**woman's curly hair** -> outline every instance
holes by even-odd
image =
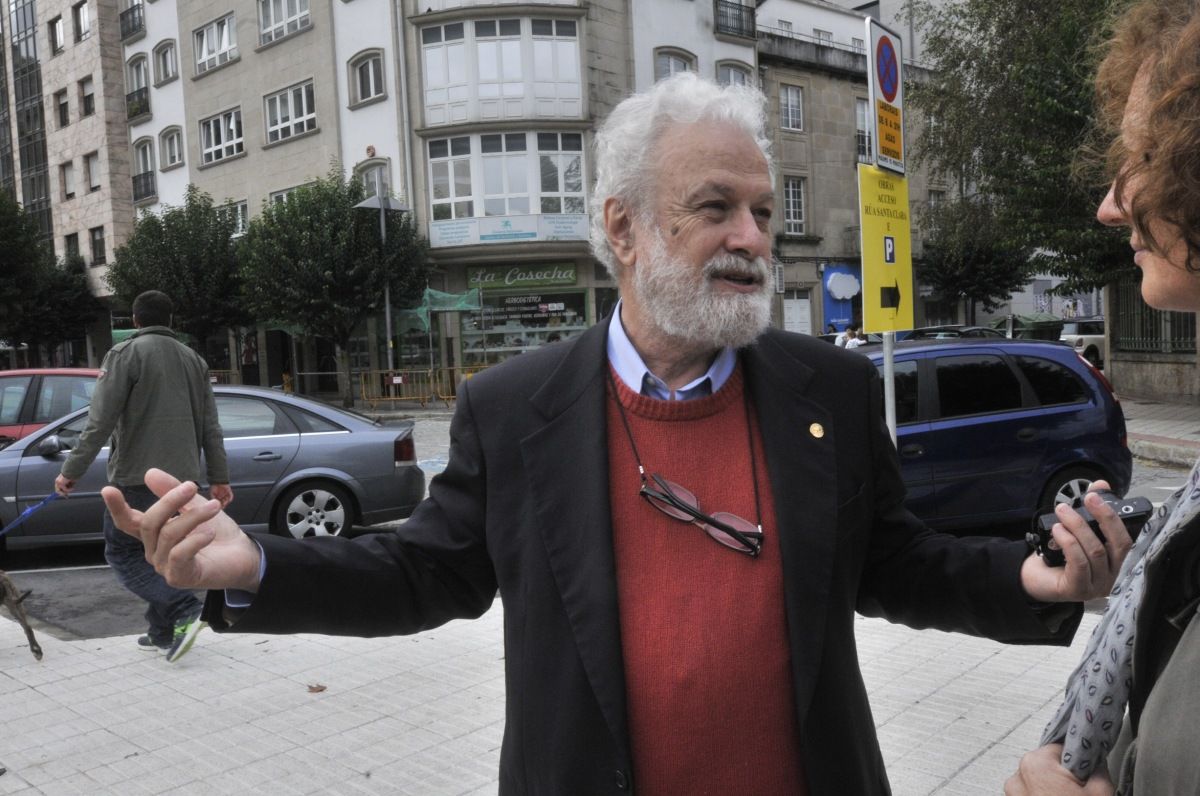
[[[1161,254],[1173,241],[1156,240],[1149,229],[1150,221],[1162,221],[1181,231],[1188,247],[1188,270],[1200,272],[1200,0],[1141,0],[1115,20],[1112,35],[1102,48],[1102,58],[1096,80],[1099,122],[1112,138],[1107,154],[1110,178],[1115,179],[1117,203],[1127,210],[1140,237]],[[1138,157],[1119,133],[1131,87],[1143,65],[1148,71],[1148,113],[1145,128],[1146,141],[1139,141]],[[1142,191],[1122,202],[1125,185],[1133,176],[1142,176]]]

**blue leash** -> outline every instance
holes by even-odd
[[[52,501],[60,497],[57,492],[51,492],[47,497],[43,499],[38,503],[28,507],[14,520],[6,526],[0,532],[0,538],[20,525],[34,513]]]

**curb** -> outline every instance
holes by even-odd
[[[1200,457],[1200,443],[1150,435],[1128,434],[1129,447],[1134,456],[1165,464],[1181,466],[1190,468]]]

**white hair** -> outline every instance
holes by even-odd
[[[597,178],[591,199],[590,238],[593,253],[615,279],[619,278],[621,267],[608,241],[604,219],[604,202],[612,196],[625,203],[631,215],[647,217],[652,186],[657,174],[657,142],[671,125],[710,121],[731,124],[751,137],[765,157],[773,180],[770,144],[765,132],[765,97],[758,89],[744,86],[720,86],[689,71],[662,80],[646,91],[630,96],[617,105],[596,132],[594,161]]]

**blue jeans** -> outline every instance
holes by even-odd
[[[152,641],[159,646],[169,645],[173,638],[175,624],[199,614],[202,604],[191,592],[170,587],[145,558],[145,551],[141,541],[115,527],[110,513],[106,510],[104,518],[105,557],[121,585],[150,604],[145,613],[149,626],[147,633]],[[146,510],[158,499],[148,488],[139,486],[120,486],[128,504],[135,509]]]

